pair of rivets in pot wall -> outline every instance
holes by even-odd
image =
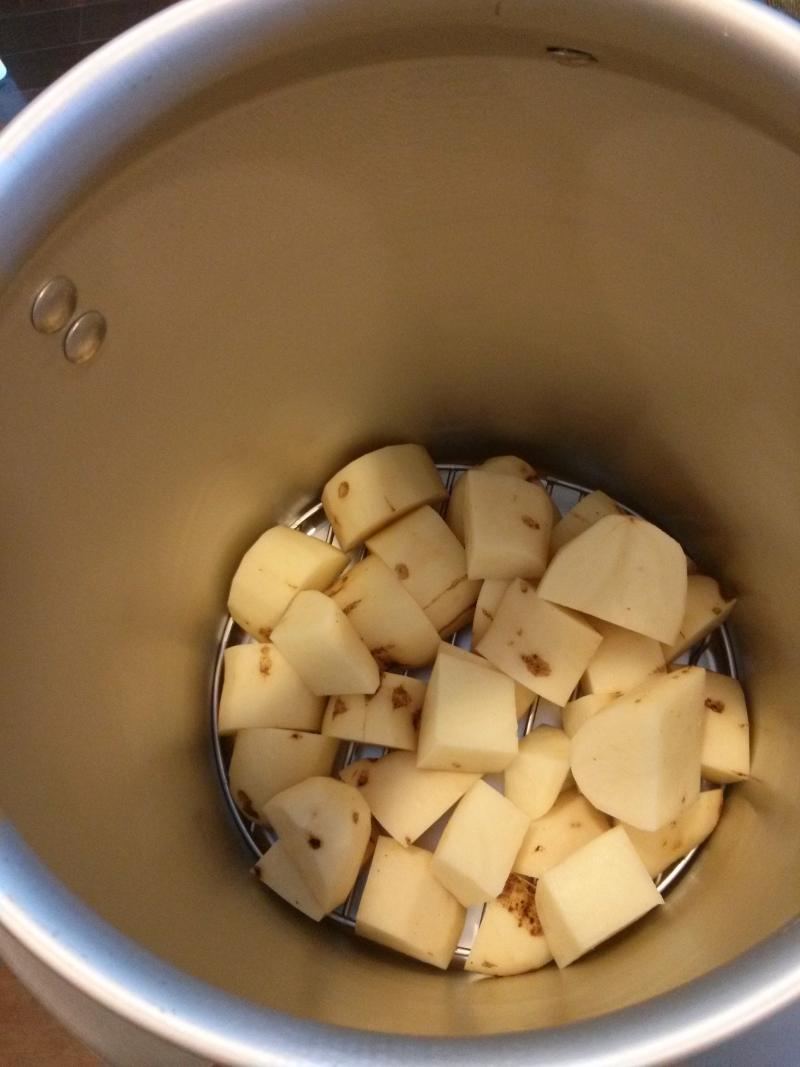
[[[74,364],[86,363],[97,355],[107,332],[106,320],[100,312],[93,310],[82,313],[70,323],[77,305],[77,289],[69,278],[61,276],[49,279],[36,294],[31,311],[31,320],[34,327],[39,333],[50,334],[62,331],[69,324],[63,339],[63,351],[67,360]]]

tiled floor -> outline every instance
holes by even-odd
[[[0,1067],[100,1067],[101,1061],[62,1028],[0,962],[0,1063]]]

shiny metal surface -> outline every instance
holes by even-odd
[[[34,327],[39,333],[50,334],[59,331],[67,325],[75,309],[77,301],[77,291],[73,282],[66,277],[56,277],[48,280],[38,291],[33,302],[31,312],[31,320]]]
[[[561,65],[571,67],[580,67],[589,65],[597,61],[597,57],[590,53],[582,50],[555,46],[549,46],[546,51],[550,58]]]
[[[745,0],[544,0],[540,3],[412,0],[408,4],[188,0],[98,52],[28,108],[0,137],[0,352],[3,357],[1,498],[5,515],[2,585],[14,627],[1,647],[5,710],[0,718],[0,917],[4,951],[39,989],[54,972],[124,1019],[213,1061],[243,1063],[403,1060],[633,1064],[680,1058],[753,1023],[800,993],[798,802],[800,650],[796,574],[800,232],[800,31],[785,19]],[[437,456],[467,461],[515,450],[581,484],[597,484],[674,531],[701,566],[738,587],[736,635],[754,721],[754,779],[732,793],[725,820],[657,917],[570,970],[493,982],[432,974],[334,930],[314,927],[263,895],[242,870],[243,855],[214,787],[205,708],[226,585],[241,552],[266,525],[296,515],[342,461],[375,444],[419,439]],[[30,293],[55,273],[76,277],[113,324],[100,358],[81,371],[40,356],[50,342],[30,328]],[[597,54],[599,62],[574,73],[547,59],[546,47],[564,44]]]
[[[77,365],[85,363],[94,358],[99,352],[107,333],[107,324],[103,315],[97,311],[88,311],[81,314],[70,326],[65,335],[63,345],[64,355],[69,362]]]

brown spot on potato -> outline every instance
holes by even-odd
[[[452,767],[457,770],[459,770],[462,768],[462,764],[456,761],[452,762]]]
[[[491,621],[494,619],[494,615],[484,608],[481,608],[482,613],[485,617]]]
[[[356,787],[362,787],[368,784],[369,778],[369,772],[365,769],[359,770],[355,783]]]
[[[417,709],[412,715],[411,720],[413,729],[418,732],[420,725],[421,713],[421,709]]]
[[[534,851],[536,852],[540,852],[544,850],[544,846],[540,844],[539,844],[535,846]]]
[[[522,516],[522,522],[528,527],[536,530],[540,529],[540,524],[531,516],[526,514]]]
[[[310,848],[314,850],[318,850],[322,845],[321,839],[312,835],[308,837],[308,843]]]
[[[398,509],[394,506],[388,498],[388,496],[384,495],[384,499],[386,504],[390,511],[394,512]]]
[[[343,498],[347,496],[349,492],[350,488],[348,481],[343,481],[338,484],[337,494],[339,498]]]
[[[518,927],[525,929],[533,936],[542,936],[542,929],[535,903],[535,891],[537,883],[536,879],[528,879],[513,873],[509,877],[502,892],[496,900],[517,920]]]
[[[409,577],[410,573],[408,566],[402,562],[395,565],[394,569],[397,575],[401,580],[405,580]]]
[[[270,647],[262,644],[259,659],[259,671],[261,675],[266,676],[270,674],[272,665]]]
[[[394,647],[392,644],[387,646],[380,646],[370,650],[371,653],[381,667],[385,667],[389,665],[393,662],[393,658],[391,654],[390,649]]]
[[[410,837],[405,835],[404,840],[404,841],[406,845],[411,845],[412,841]]]
[[[297,732],[294,732],[290,735],[291,739],[301,739],[301,734]]]
[[[718,616],[723,613],[721,608],[717,606],[713,606],[711,610],[714,615]]]
[[[346,702],[341,697],[337,697],[334,703],[332,711],[332,718],[347,712],[348,708]]]
[[[523,630],[520,628],[516,630],[517,636],[520,636],[520,638],[523,634]]]
[[[352,820],[355,825],[359,822],[359,813],[355,811],[353,812],[352,813]]]
[[[723,701],[706,698],[704,702],[704,706],[715,713],[721,713],[724,711],[725,705]]]
[[[520,657],[528,670],[536,677],[547,677],[552,673],[550,665],[536,653],[520,654]]]
[[[406,707],[412,702],[412,697],[402,685],[399,685],[392,690],[392,707],[395,709]]]
[[[258,629],[258,635],[262,641],[267,642],[269,641],[272,633],[272,628],[268,627],[264,627]]]
[[[343,614],[347,616],[362,602],[360,598],[342,607]]]
[[[486,967],[492,969],[496,968],[498,965],[492,962],[487,960],[483,960],[480,966]]]
[[[527,593],[529,589],[529,585],[525,582],[524,581],[520,583],[520,591],[523,593]]]
[[[582,823],[581,821],[574,821],[570,823],[570,828],[577,829],[581,828],[583,824]]]

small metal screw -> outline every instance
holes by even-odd
[[[598,62],[597,57],[591,53],[581,50],[556,46],[549,46],[546,50],[549,57],[561,65],[573,67],[580,67],[589,65]]]
[[[40,289],[34,299],[31,311],[31,321],[37,331],[44,334],[52,334],[64,328],[74,313],[77,302],[77,291],[73,282],[67,277],[59,276],[48,280]]]
[[[107,331],[107,325],[104,317],[99,311],[89,311],[82,314],[71,324],[64,338],[64,353],[67,360],[74,364],[82,364],[94,358],[97,354],[105,338]]]

